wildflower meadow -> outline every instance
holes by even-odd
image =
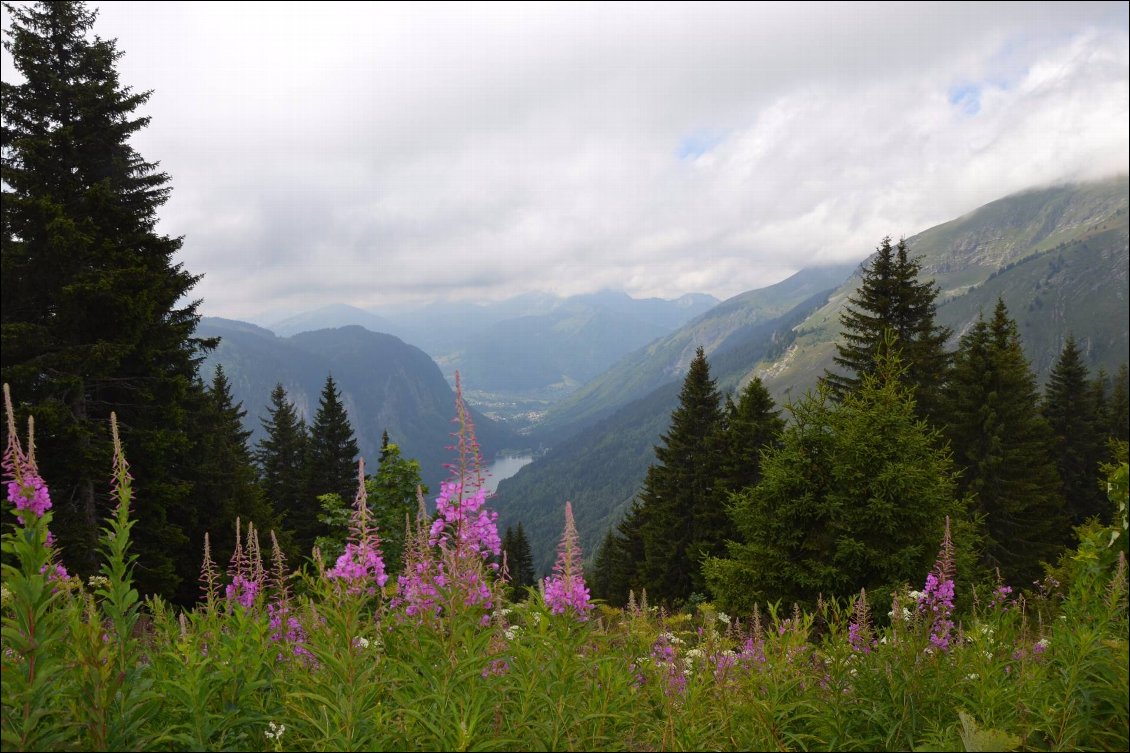
[[[328,563],[315,551],[310,561],[292,570],[273,535],[244,520],[230,563],[214,563],[206,538],[200,602],[190,611],[139,596],[131,581],[138,564],[131,548],[132,513],[141,505],[114,425],[115,461],[107,480],[117,506],[101,532],[102,573],[83,582],[69,574],[51,536],[52,504],[34,453],[34,427],[18,433],[9,406],[3,546],[2,744],[5,750],[843,750],[1127,750],[1128,738],[1126,507],[1126,463],[1112,471],[1110,487],[1120,511],[1114,526],[1081,528],[1079,544],[1042,583],[975,588],[956,571],[950,529],[938,545],[937,564],[917,583],[904,585],[889,603],[872,603],[864,592],[847,602],[822,601],[812,613],[784,604],[761,605],[750,614],[727,615],[705,602],[687,612],[666,613],[635,592],[624,610],[591,602],[571,507],[563,501],[563,531],[555,571],[522,601],[507,601],[496,516],[489,508],[471,418],[458,398],[454,461],[431,514],[423,494],[409,528],[402,568],[386,563],[365,494],[363,465],[344,554]]]

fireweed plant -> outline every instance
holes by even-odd
[[[84,582],[66,573],[66,554],[51,543],[50,469],[36,467],[32,425],[21,443],[6,390],[7,442],[4,459],[2,712],[0,738],[4,750],[534,750],[815,749],[836,750],[989,749],[1126,749],[1128,745],[1127,540],[1120,524],[1079,528],[1080,543],[1039,584],[967,583],[953,567],[953,542],[947,526],[936,564],[917,590],[896,586],[891,604],[875,602],[864,591],[847,603],[821,599],[815,613],[770,603],[747,615],[724,615],[705,602],[690,612],[668,614],[633,596],[627,609],[618,609],[589,600],[571,505],[565,505],[565,525],[554,571],[541,584],[541,597],[508,604],[494,513],[490,512],[474,430],[457,381],[455,461],[430,513],[421,494],[416,519],[408,522],[403,575],[391,582],[364,492],[362,465],[344,554],[328,563],[314,550],[310,566],[291,573],[272,532],[262,533],[253,520],[237,523],[237,543],[225,572],[214,560],[206,537],[198,606],[182,611],[155,598],[142,602],[133,586],[132,515],[146,503],[136,495],[115,424],[113,465],[107,486],[115,507],[102,529],[102,571]],[[1126,510],[1126,463],[1110,469],[1115,507]],[[957,593],[971,596],[968,611],[954,606]]]

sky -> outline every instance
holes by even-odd
[[[101,2],[96,34],[118,40],[122,83],[154,94],[143,110],[152,123],[133,138],[136,150],[171,175],[172,196],[160,213],[160,232],[185,237],[178,261],[203,278],[194,290],[205,315],[264,320],[337,302],[368,308],[440,301],[490,301],[534,290],[566,295],[613,288],[641,298],[703,292],[722,298],[774,283],[802,267],[863,260],[884,236],[908,236],[1018,190],[1127,172],[1130,155],[1128,3],[693,4],[484,4]]]

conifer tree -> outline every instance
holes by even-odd
[[[515,528],[507,527],[502,544],[502,549],[505,554],[510,578],[510,588],[511,598],[516,601],[525,599],[528,593],[527,589],[535,585],[537,580],[533,562],[532,551],[528,538],[520,521]]]
[[[937,286],[933,281],[920,282],[921,263],[911,256],[905,240],[900,240],[896,248],[892,248],[890,238],[886,237],[881,242],[873,259],[864,269],[861,285],[841,314],[841,338],[834,361],[845,373],[826,372],[825,378],[838,400],[859,387],[863,376],[874,371],[887,331],[894,333],[902,361],[906,367],[904,377],[913,388],[918,414],[936,421],[941,407],[939,394],[951,359],[944,347],[951,332],[935,324]]]
[[[379,466],[375,475],[366,480],[368,503],[381,538],[381,546],[387,570],[391,575],[399,572],[403,564],[404,540],[407,517],[414,512],[417,505],[417,488],[426,496],[428,489],[422,484],[420,464],[417,460],[403,458],[399,446],[389,441],[386,430],[383,434]]]
[[[741,538],[729,545],[727,556],[709,559],[704,569],[713,595],[724,608],[747,613],[755,604],[778,601],[812,606],[818,597],[845,597],[866,587],[868,594],[889,594],[892,586],[917,579],[930,565],[936,540],[941,537],[946,516],[963,521],[965,508],[955,496],[953,458],[940,447],[936,433],[916,416],[912,393],[902,382],[902,368],[892,342],[879,352],[874,370],[864,375],[859,388],[838,404],[832,400],[826,385],[789,407],[793,420],[781,436],[781,445],[765,451],[761,483],[734,496],[731,511]],[[972,546],[974,537],[963,523],[963,547]]]
[[[322,391],[318,408],[310,430],[310,445],[309,472],[310,492],[314,494],[337,493],[344,499],[351,499],[356,492],[356,463],[359,452],[355,436],[333,378],[329,374]]]
[[[612,569],[618,554],[618,546],[614,529],[609,529],[598,548],[591,570],[587,578],[594,599],[600,599],[614,606],[618,606],[624,603],[613,591],[615,587],[612,575]],[[625,598],[626,600],[626,589],[624,589]]]
[[[726,492],[736,492],[756,485],[760,480],[761,451],[774,445],[785,426],[772,398],[759,377],[755,377],[744,388],[736,405],[727,397],[725,428],[723,434],[724,457],[720,480],[722,489]]]
[[[1015,322],[1010,319],[1003,301],[998,301],[991,323],[981,318],[961,340],[948,392],[950,400],[948,434],[961,473],[960,490],[975,496],[975,507],[983,517],[986,531],[986,565],[998,568],[1009,583],[1028,584],[1042,576],[1041,561],[1052,561],[1069,537],[1070,530],[1064,510],[1059,476],[1055,466],[1053,436],[1039,409],[1035,378],[1024,355]]]
[[[731,527],[716,489],[721,463],[718,447],[718,431],[721,419],[720,395],[712,378],[703,350],[700,346],[691,363],[680,394],[680,403],[672,415],[671,427],[655,450],[657,462],[649,468],[640,497],[647,514],[643,520],[642,537],[645,555],[641,572],[643,584],[655,599],[675,604],[706,588],[701,573],[701,558],[722,549]]]
[[[1130,376],[1125,362],[1120,367],[1114,378],[1111,396],[1107,406],[1106,427],[1111,436],[1118,440],[1125,442],[1130,438]]]
[[[267,436],[259,442],[255,455],[260,471],[261,486],[268,501],[281,516],[284,528],[294,534],[298,554],[307,555],[316,535],[319,506],[308,493],[307,470],[309,440],[305,424],[290,401],[283,385],[279,382],[271,393],[267,419],[260,419]]]
[[[10,383],[21,414],[36,415],[39,462],[58,507],[55,528],[68,566],[83,576],[95,571],[97,533],[111,506],[105,484],[111,457],[108,425],[111,412],[116,412],[135,477],[138,506],[134,540],[141,563],[135,575],[141,592],[172,595],[183,577],[194,577],[178,569],[186,547],[199,548],[178,525],[177,517],[193,518],[191,407],[204,392],[196,373],[202,347],[214,344],[193,337],[199,316],[190,292],[199,279],[172,260],[183,241],[157,233],[157,211],[170,195],[169,177],[135,151],[129,140],[150,122],[135,113],[151,96],[121,84],[115,65],[122,54],[114,41],[91,36],[97,14],[80,1],[4,5],[7,30],[4,45],[23,81],[0,83],[3,147],[0,212],[0,319],[3,344],[0,360],[3,381]]]
[[[1098,392],[1088,382],[1089,375],[1081,353],[1073,337],[1069,335],[1052,371],[1046,388],[1043,413],[1054,437],[1056,464],[1062,484],[1066,513],[1073,527],[1093,517],[1100,517],[1109,523],[1109,500],[1100,485],[1100,464],[1105,458],[1105,425],[1100,413],[1102,402],[1101,381]]]
[[[194,487],[195,504],[189,509],[196,514],[191,522],[185,520],[184,529],[191,541],[202,545],[204,532],[209,532],[213,556],[220,561],[228,560],[234,546],[234,533],[237,518],[264,531],[278,530],[280,522],[262,492],[248,445],[251,432],[244,429],[243,422],[246,413],[241,404],[233,404],[230,384],[221,365],[217,365],[213,380],[192,420],[196,428],[195,434],[199,439],[193,454],[196,460],[197,478]],[[193,579],[185,579],[175,598],[179,603],[191,603],[199,593],[199,584]],[[190,547],[187,551],[193,555],[181,567],[182,572],[199,571],[202,548]]]
[[[643,537],[644,525],[647,513],[640,499],[635,499],[624,517],[614,528],[609,530],[599,548],[594,562],[593,597],[604,600],[614,606],[626,605],[630,590],[641,590],[643,586],[643,564],[645,560],[645,549]]]

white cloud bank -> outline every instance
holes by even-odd
[[[146,112],[154,118],[135,145],[172,175],[174,194],[162,213],[162,231],[187,237],[181,261],[205,277],[197,288],[207,314],[246,317],[268,309],[308,309],[337,301],[363,306],[447,298],[490,299],[535,289],[567,294],[609,287],[666,298],[697,290],[724,297],[773,282],[803,265],[862,259],[884,235],[909,235],[1027,186],[1124,173],[1130,160],[1130,55],[1126,4],[931,4],[445,5],[107,2],[95,30],[120,41],[123,82],[156,92]]]

